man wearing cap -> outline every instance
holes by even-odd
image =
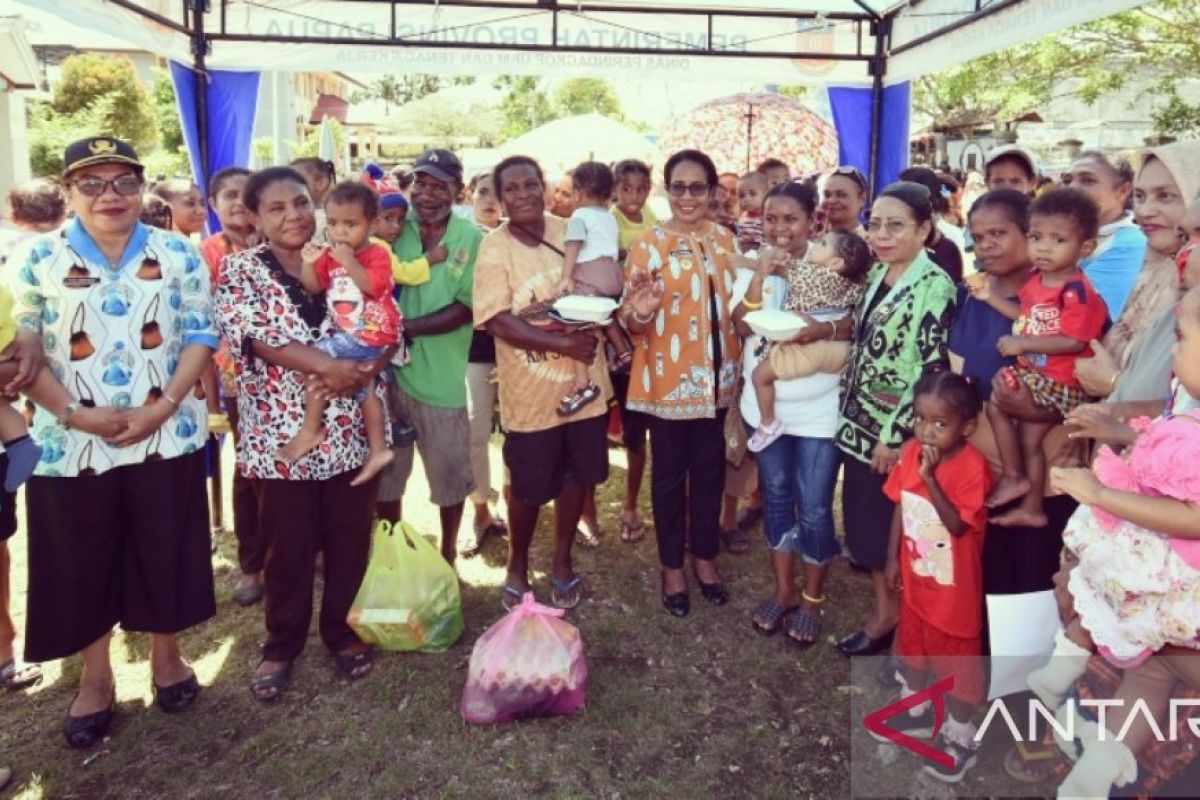
[[[209,273],[195,247],[179,235],[140,224],[144,169],[131,145],[103,135],[78,141],[66,147],[63,183],[74,217],[60,230],[27,241],[12,256],[4,279],[13,295],[22,353],[43,345],[52,391],[39,402],[32,427],[45,452],[26,489],[29,579],[26,649],[27,660],[41,662],[81,653],[83,668],[79,690],[68,711],[64,732],[70,745],[83,748],[102,740],[111,722],[115,684],[108,650],[113,628],[151,633],[150,664],[156,702],[166,712],[180,711],[195,699],[200,685],[180,654],[176,634],[211,617],[215,612],[204,460],[207,408],[192,390],[218,344],[210,306]]]
[[[462,190],[462,167],[458,158],[449,150],[433,149],[420,154],[411,171],[414,175],[408,218],[392,249],[401,261],[409,262],[423,256],[429,261],[430,277],[426,283],[402,288],[399,299],[410,362],[394,369],[400,413],[413,428],[430,489],[432,503],[440,508],[443,556],[452,564],[456,554],[456,538],[465,500],[474,487],[469,457],[469,424],[466,406],[465,374],[472,333],[472,291],[475,261],[482,234],[473,222],[452,214],[452,206]],[[414,446],[410,443],[397,446],[397,458],[381,479],[378,498],[382,518],[399,519],[401,499],[412,467]]]

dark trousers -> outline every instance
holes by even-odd
[[[321,481],[261,480],[260,526],[270,541],[265,563],[265,611],[267,635],[262,658],[272,661],[293,661],[303,650],[308,634],[313,606],[315,559],[318,548],[324,552],[324,587],[319,618],[320,637],[329,649],[337,653],[360,641],[345,621],[365,572],[369,555],[377,479],[358,487],[349,486],[358,469]]]
[[[235,468],[232,483],[233,525],[238,547],[238,561],[242,574],[257,574],[263,570],[269,544],[259,523],[260,505],[260,488],[258,479],[244,477],[239,469]],[[238,442],[238,413],[236,397],[225,397],[224,408],[231,427],[235,450]]]
[[[724,410],[719,410],[715,419],[671,420],[649,417],[652,504],[660,561],[664,568],[678,569],[684,566],[685,543],[690,537],[690,548],[695,558],[706,560],[715,558],[719,551],[719,519],[725,475]]]

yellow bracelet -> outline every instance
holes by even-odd
[[[747,308],[751,310],[757,310],[763,308],[763,303],[762,301],[755,303],[743,297],[742,304]]]

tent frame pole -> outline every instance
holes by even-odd
[[[871,25],[871,33],[874,38],[875,54],[869,64],[869,69],[873,79],[872,86],[872,105],[870,150],[868,184],[868,196],[873,200],[876,190],[876,183],[879,172],[879,165],[882,135],[883,83],[887,62],[886,40],[890,35],[891,17],[874,20]]]
[[[197,122],[197,143],[200,167],[204,174],[196,176],[197,182],[209,180],[208,133],[209,128],[207,96],[208,80],[206,65],[206,57],[211,49],[211,43],[205,31],[205,15],[210,9],[210,0],[187,0],[187,6],[191,12],[191,47],[193,58],[192,66],[196,79],[195,106]],[[202,193],[207,190],[201,186]]]

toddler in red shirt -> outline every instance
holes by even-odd
[[[997,508],[1019,500],[1019,506],[992,519],[996,525],[1039,528],[1048,524],[1042,505],[1046,474],[1042,443],[1048,431],[1078,406],[1090,400],[1075,375],[1075,361],[1094,355],[1089,343],[1103,335],[1109,317],[1105,304],[1078,264],[1095,250],[1100,217],[1095,203],[1080,190],[1064,188],[1044,192],[1031,204],[1028,236],[1029,254],[1035,270],[1019,293],[1019,304],[1002,303],[1010,308],[995,307],[1015,321],[1012,335],[1001,337],[996,346],[1001,354],[1016,357],[1017,364],[1002,373],[1011,388],[1026,384],[1040,413],[1034,418],[1013,418],[994,403],[988,403],[987,414],[995,435],[1002,474],[987,501],[988,508]]]
[[[975,727],[971,722],[973,708],[984,699],[981,638],[983,594],[982,555],[986,515],[985,501],[992,478],[985,458],[968,440],[974,431],[980,406],[980,391],[965,377],[946,370],[924,374],[914,388],[914,437],[902,448],[900,459],[885,483],[884,492],[896,505],[891,528],[885,579],[900,593],[901,605],[894,652],[901,662],[902,697],[911,696],[934,680],[953,674],[956,683],[949,693],[950,718],[941,727],[937,748],[953,757],[950,765],[928,763],[924,769],[939,780],[956,781],[975,763]],[[916,738],[931,737],[934,725],[933,712],[927,700],[890,724],[893,728]]]
[[[400,341],[401,315],[393,297],[394,284],[391,254],[384,246],[370,242],[372,224],[378,213],[378,197],[370,187],[353,180],[337,184],[327,197],[325,206],[327,245],[310,242],[302,249],[301,283],[310,294],[325,294],[327,307],[338,331],[313,345],[333,358],[369,363],[377,360]],[[383,470],[395,458],[386,441],[383,405],[375,392],[364,388],[355,398],[361,403],[370,451],[367,460],[350,485],[362,485]],[[309,392],[303,424],[296,436],[276,454],[279,459],[291,464],[324,441],[322,419],[327,402],[317,393]]]

